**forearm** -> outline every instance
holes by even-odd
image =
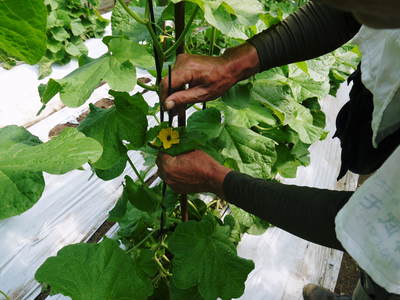
[[[248,40],[256,49],[259,57],[259,70],[263,71],[270,68],[317,57],[330,52],[336,49],[351,39],[357,33],[361,26],[356,20],[351,13],[338,10],[324,4],[318,3],[312,1],[280,23],[268,29]]]
[[[230,172],[225,177],[223,184],[223,191],[226,200],[286,231],[305,239],[318,244],[336,249],[343,250],[342,246],[336,237],[335,228],[335,218],[338,212],[344,205],[352,195],[352,192],[333,191],[327,190],[289,185],[257,179],[235,172]]]

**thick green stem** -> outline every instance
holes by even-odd
[[[134,172],[138,178],[141,182],[142,184],[146,184],[145,183],[144,179],[143,179],[135,166],[132,161],[129,157],[128,155],[128,162],[132,168]]]
[[[196,7],[193,12],[191,16],[182,33],[173,45],[168,49],[166,51],[164,55],[167,58],[174,53],[174,52],[183,42],[185,38],[185,37],[189,30],[193,22],[196,15],[199,10],[199,7]]]
[[[145,25],[150,22],[149,21],[141,17],[134,11],[129,8],[124,1],[125,0],[118,0],[118,1],[127,13],[136,21],[141,24]]]

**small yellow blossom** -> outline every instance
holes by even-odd
[[[174,144],[178,144],[180,140],[179,139],[179,132],[175,130],[172,128],[164,128],[159,132],[158,137],[162,143],[164,149],[169,149]]]

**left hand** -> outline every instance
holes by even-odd
[[[171,186],[174,191],[180,193],[212,192],[223,198],[223,183],[225,176],[232,170],[220,164],[203,151],[196,150],[183,154],[174,157],[164,153],[159,153],[157,160],[158,171],[159,175],[167,184]]]

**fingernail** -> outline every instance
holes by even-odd
[[[165,108],[168,110],[170,110],[174,108],[175,104],[175,102],[173,101],[166,101],[165,104]]]

